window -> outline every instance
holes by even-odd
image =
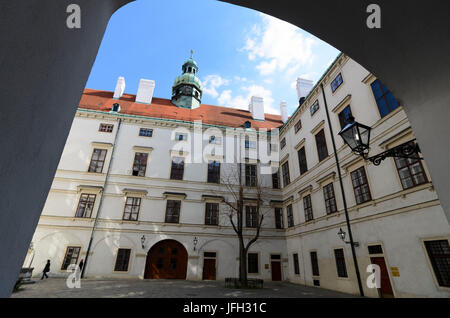
[[[62,265],[61,270],[67,270],[68,266],[72,264],[77,264],[79,255],[80,253],[80,247],[76,247],[70,246],[68,248],[67,246],[66,252]]]
[[[245,166],[245,170],[246,186],[252,187],[256,187],[257,183],[257,165],[247,164]]]
[[[110,124],[101,123],[99,126],[99,132],[104,132],[111,133],[113,130],[114,125]]]
[[[88,172],[92,172],[101,173],[102,171],[106,156],[107,150],[105,149],[94,149],[89,167]]]
[[[215,136],[210,136],[209,141],[210,144],[221,144],[221,139],[223,138]]]
[[[286,145],[286,138],[283,138],[280,142],[280,148],[283,149]]]
[[[210,183],[220,183],[220,166],[221,166],[220,162],[214,161],[210,161],[208,164],[208,169],[207,182]]]
[[[206,203],[205,223],[205,225],[218,225],[219,208],[219,204],[217,203]]]
[[[307,162],[305,150],[305,147],[302,147],[302,148],[298,150],[298,157],[300,170],[300,174],[302,174],[306,173],[308,169],[307,166]]]
[[[326,208],[326,213],[329,214],[333,213],[337,211],[337,209],[334,191],[333,184],[334,183],[329,183],[331,184],[326,185],[323,189],[324,196]]]
[[[348,277],[346,267],[344,253],[343,249],[335,249],[334,251],[336,263],[338,277]]]
[[[357,204],[360,204],[371,200],[371,195],[366,174],[364,167],[360,167],[360,168],[352,172],[351,173],[352,184],[354,189],[355,196]]]
[[[177,200],[168,200],[167,203],[166,210],[165,223],[179,223],[179,219],[180,211],[181,201]]]
[[[81,194],[78,205],[75,217],[84,218],[90,218],[91,216],[95,201],[96,195],[94,194]]]
[[[280,208],[275,208],[275,227],[278,229],[282,229],[284,228],[283,219],[282,209]]]
[[[248,272],[249,274],[254,273],[256,273],[255,274],[259,272],[258,269],[258,254],[256,253],[248,253],[247,256],[248,262],[247,260],[248,268]]]
[[[315,113],[316,113],[319,108],[319,103],[317,99],[310,107],[310,113],[312,117]]]
[[[432,267],[437,281],[439,286],[446,287],[450,287],[450,248],[448,240],[437,240],[433,241],[426,241],[425,245]]]
[[[372,246],[368,246],[368,253],[371,254],[382,254],[383,252],[382,246],[380,245],[370,245]]]
[[[424,169],[421,162],[417,159],[395,158],[396,165],[401,181],[403,189],[408,189],[428,182]]]
[[[176,141],[180,141],[187,140],[187,134],[183,133],[176,133],[175,138]]]
[[[292,227],[294,226],[294,222],[293,213],[292,204],[291,204],[286,207],[287,217],[288,227]]]
[[[255,206],[246,206],[246,226],[252,228],[257,228],[258,226],[258,218],[257,207]]]
[[[280,187],[279,172],[278,168],[276,172],[272,174],[272,179],[273,189],[280,189]]]
[[[141,128],[140,127],[139,136],[150,137],[152,137],[153,131],[153,129]]]
[[[119,247],[117,254],[117,256],[114,271],[128,271],[129,260],[131,251],[131,249],[120,249]]]
[[[120,110],[120,104],[116,103],[114,103],[111,111],[115,112],[119,112]]]
[[[336,77],[331,83],[331,86],[332,92],[335,92],[343,82],[342,76],[340,72]]]
[[[172,159],[172,163],[170,179],[177,180],[181,180],[183,179],[184,169],[184,158],[180,157],[173,157]]]
[[[325,136],[324,130],[323,128],[320,132],[315,135],[316,144],[318,153],[319,162],[323,160],[328,157],[328,153]]]
[[[248,149],[256,149],[256,141],[245,140],[245,148]]]
[[[304,209],[305,217],[305,222],[307,222],[314,219],[313,214],[312,206],[311,197],[312,196],[308,195],[303,198]]]
[[[350,123],[350,118],[352,115],[350,105],[349,105],[345,107],[338,115],[341,128],[342,129],[348,124]]]
[[[290,184],[290,180],[289,167],[288,161],[286,161],[282,166],[283,181],[284,187],[285,187]]]
[[[311,251],[313,252],[310,252],[311,261],[312,269],[312,276],[320,276],[319,271],[319,267],[318,263],[317,252],[315,251]]]
[[[148,157],[148,153],[136,153],[135,155],[133,168],[132,175],[135,176],[145,176],[147,161]]]
[[[385,86],[380,80],[375,80],[371,85],[371,86],[380,114],[382,118],[395,109],[399,106],[398,102],[392,93]]]
[[[298,254],[296,253],[294,254],[293,255],[294,271],[295,275],[300,275],[299,263]]]
[[[302,124],[301,120],[298,120],[294,126],[295,132],[296,133],[302,128]]]
[[[126,200],[124,209],[123,220],[137,221],[136,220],[138,219],[139,209],[140,211],[141,198],[133,197],[127,197]]]

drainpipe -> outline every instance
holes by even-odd
[[[84,278],[85,269],[86,269],[88,262],[89,255],[91,248],[93,240],[94,233],[97,226],[98,221],[103,201],[106,188],[107,182],[109,178],[110,168],[111,168],[114,156],[114,151],[115,153],[117,139],[118,137],[122,119],[121,118],[117,119],[119,120],[117,130],[114,138],[112,150],[111,157],[107,170],[103,186],[103,192],[101,197],[100,200],[98,209],[97,214],[94,221],[94,225],[93,225],[90,238],[83,267],[82,269],[81,278]]]
[[[326,98],[322,82],[321,84],[320,84],[324,101],[327,118],[329,128],[333,147],[337,170],[339,178],[340,185],[344,208],[347,228],[349,235],[350,242],[353,260],[357,278],[360,295],[363,297],[364,295],[358,264],[355,251],[355,247],[352,234],[345,195],[339,161],[336,148],[334,136],[332,128],[328,108]]]

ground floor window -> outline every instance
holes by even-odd
[[[425,244],[428,255],[435,275],[439,286],[446,287],[450,287],[450,248],[448,240],[436,240],[432,241],[426,241]]]
[[[115,271],[128,271],[129,260],[131,251],[131,249],[118,249],[118,251],[115,266]]]
[[[64,270],[65,270],[72,264],[77,264],[78,259],[80,252],[81,247],[79,247],[69,246],[68,248],[67,246],[66,252],[62,265],[61,269]]]
[[[296,253],[294,254],[293,255],[293,259],[294,269],[294,273],[297,275],[301,274],[300,273],[299,267],[299,263],[298,254]]]
[[[336,264],[338,277],[348,277],[346,267],[345,259],[344,254],[344,250],[342,249],[335,249],[334,251]]]
[[[258,273],[258,254],[256,253],[248,253],[247,257],[248,259],[248,272],[249,274],[254,273]]]
[[[311,251],[313,252],[310,252],[311,261],[312,269],[312,275],[315,276],[320,276],[319,271],[319,267],[318,263],[317,252],[315,251]]]

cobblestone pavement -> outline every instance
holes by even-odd
[[[264,282],[264,289],[255,289],[247,290],[224,288],[224,281],[191,281],[169,280],[151,280],[129,279],[111,280],[101,279],[85,279],[81,281],[81,288],[68,289],[65,279],[57,278],[50,278],[45,280],[35,280],[36,284],[31,284],[23,285],[19,291],[12,294],[11,298],[77,298],[81,297],[92,298],[124,298],[128,297],[135,298],[253,298],[307,298],[330,297],[355,297],[355,296],[321,288],[301,285],[285,282]]]

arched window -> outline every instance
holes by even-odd
[[[189,67],[188,70],[189,73],[191,73],[191,67]]]

